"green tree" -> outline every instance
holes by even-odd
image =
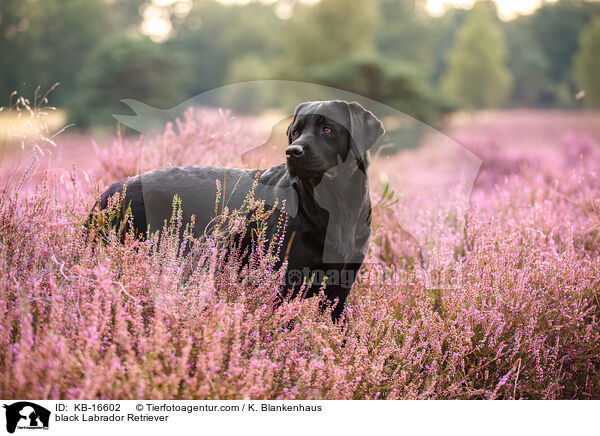
[[[187,74],[184,61],[180,54],[171,52],[163,45],[155,43],[146,38],[133,38],[125,34],[117,34],[103,40],[89,55],[78,79],[79,93],[70,106],[70,114],[73,120],[82,125],[106,125],[116,122],[110,114],[124,111],[124,106],[120,103],[120,99],[134,99],[150,105],[166,109],[183,102]]]
[[[577,85],[585,92],[584,102],[587,106],[596,107],[600,107],[600,82],[598,78],[600,77],[600,15],[583,29],[580,36],[579,49],[575,56],[574,65],[575,76]]]
[[[113,5],[104,0],[2,0],[0,4],[0,15],[2,19],[0,35],[0,53],[2,61],[2,74],[0,74],[0,96],[4,96],[14,90],[29,96],[39,84],[45,90],[58,81],[62,83],[52,95],[52,104],[60,106],[65,104],[77,91],[75,83],[86,56],[103,38],[125,24],[118,12],[114,9],[120,2]]]
[[[508,67],[513,76],[513,89],[511,101],[514,105],[531,107],[552,105],[556,100],[553,91],[553,84],[549,74],[550,65],[532,28],[532,16],[523,16],[504,23],[505,34],[507,38],[508,55]]]
[[[556,82],[568,80],[572,67],[573,56],[577,49],[580,31],[589,22],[592,17],[600,12],[600,3],[592,1],[570,0],[560,0],[552,3],[546,2],[532,17],[531,29],[549,62],[549,74],[552,80]]]
[[[426,0],[378,0],[379,14],[381,25],[376,28],[375,39],[377,51],[388,58],[398,59],[396,60],[417,62],[422,65],[431,63],[432,53],[429,49],[431,42],[431,30],[429,26],[431,18],[425,11]]]
[[[434,94],[427,83],[423,78],[423,74],[413,64],[404,62],[384,59],[374,53],[356,53],[314,68],[310,70],[310,79],[324,85],[346,90],[388,105],[404,112],[427,123],[435,125],[443,113],[451,109],[449,105]]]
[[[463,9],[451,8],[439,17],[430,17],[431,22],[429,26],[429,38],[432,44],[426,48],[432,55],[430,71],[430,77],[432,84],[439,84],[443,76],[447,69],[448,55],[452,48],[452,44],[461,25],[470,11]]]
[[[277,106],[277,103],[281,104],[281,95],[271,95],[270,88],[268,85],[263,87],[258,84],[249,86],[231,87],[224,91],[219,103],[233,109],[237,112],[251,113],[256,114],[268,107]],[[226,81],[229,85],[254,80],[267,80],[272,78],[272,71],[271,66],[265,63],[264,60],[255,55],[246,55],[230,63]]]
[[[446,73],[442,80],[442,90],[449,96],[455,98],[464,104],[473,108],[494,107],[505,102],[509,94],[512,82],[512,77],[506,66],[506,47],[503,33],[497,18],[495,8],[488,2],[477,2],[460,28],[453,48],[450,54],[449,65]]]
[[[578,40],[581,29],[585,27],[593,17],[600,14],[600,2],[594,1],[568,0],[560,0],[556,2],[546,2],[531,17],[530,31],[533,39],[540,48],[544,57],[547,61],[547,70],[544,81],[550,85],[550,95],[544,94],[544,103],[556,106],[572,106],[574,102],[573,95],[576,91],[573,74],[573,58],[578,46]]]
[[[378,22],[377,5],[375,0],[350,1],[344,0],[322,0],[314,5],[306,5],[299,7],[292,18],[287,32],[284,37],[284,74],[297,77],[303,68],[325,63],[357,52],[374,50],[374,35]]]
[[[280,52],[280,43],[277,36],[280,32],[281,20],[275,15],[273,4],[250,3],[246,5],[227,5],[211,0],[196,1],[188,16],[182,20],[174,23],[175,36],[165,44],[170,51],[182,53],[190,67],[190,72],[193,78],[187,90],[188,96],[193,96],[222,85],[231,80],[247,80],[267,77],[255,77],[255,70],[244,75],[241,67],[234,64],[246,63],[249,58],[258,59],[267,66]]]

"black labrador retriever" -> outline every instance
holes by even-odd
[[[215,199],[231,211],[243,207],[251,190],[254,197],[286,214],[287,221],[277,267],[287,260],[286,281],[279,300],[296,297],[302,289],[302,297],[310,297],[319,292],[325,283],[325,305],[333,305],[332,318],[338,321],[343,310],[346,299],[366,255],[370,233],[371,211],[367,170],[369,162],[368,151],[384,133],[383,125],[373,114],[357,103],[335,100],[306,102],[299,105],[287,130],[288,144],[286,151],[286,163],[264,170],[252,170],[189,166],[163,168],[147,172],[113,184],[104,192],[92,211],[106,209],[110,198],[117,193],[125,192],[122,206],[130,207],[133,229],[140,237],[161,229],[172,213],[173,199],[176,193],[181,200],[181,211],[184,224],[195,218],[194,236],[203,237],[215,217]],[[274,235],[279,218],[275,214],[267,222],[267,235]],[[253,243],[246,238],[244,244]]]

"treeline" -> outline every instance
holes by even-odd
[[[351,91],[383,102],[433,124],[441,114],[459,107],[575,107],[600,104],[597,78],[600,74],[600,2],[565,0],[545,4],[534,13],[505,22],[499,20],[492,2],[480,2],[471,10],[451,9],[438,18],[427,14],[424,0],[322,0],[315,4],[290,1],[270,3],[253,2],[243,5],[225,5],[212,0],[178,0],[165,6],[152,6],[144,0],[3,0],[0,4],[1,105],[6,106],[12,90],[30,96],[37,84],[46,89],[60,81],[51,103],[67,110],[71,120],[83,126],[115,122],[109,114],[124,111],[119,99],[132,98],[163,109],[221,85],[255,79],[286,79],[318,83]],[[149,7],[173,26],[164,42],[153,42],[141,32]]]

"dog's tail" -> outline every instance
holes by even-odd
[[[119,227],[122,218],[121,213],[125,211],[122,206],[124,202],[127,186],[122,182],[116,182],[107,189],[94,204],[86,221],[84,222],[82,235],[88,245],[97,243],[99,239],[106,243],[109,241],[109,232],[111,228]]]

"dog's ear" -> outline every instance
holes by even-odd
[[[379,119],[372,113],[356,102],[349,102],[348,106],[350,126],[349,131],[351,138],[350,150],[357,156],[355,157],[367,167],[369,162],[368,150],[374,145],[385,132],[383,125]]]
[[[292,142],[292,127],[296,120],[298,114],[300,110],[304,107],[310,103],[307,102],[303,102],[305,103],[300,103],[296,108],[294,112],[294,115],[290,123],[287,128],[286,133],[286,134],[288,138],[288,144],[289,146]]]
[[[369,166],[371,161],[370,158],[370,153],[367,151],[363,153],[358,162],[359,166],[360,169],[361,167],[363,171],[366,172],[366,170]]]

